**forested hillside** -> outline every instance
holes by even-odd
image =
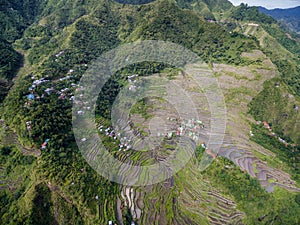
[[[276,66],[280,73],[281,79],[274,79],[254,100],[251,104],[251,112],[257,120],[263,120],[271,122],[277,132],[281,133],[293,139],[293,141],[298,143],[298,129],[294,125],[297,119],[293,115],[298,115],[297,107],[300,91],[299,87],[300,71],[299,62],[300,64],[300,46],[299,39],[292,33],[288,33],[280,28],[280,25],[273,19],[264,14],[260,13],[256,7],[249,7],[243,4],[242,4],[233,10],[233,18],[234,18],[244,22],[236,29],[250,37],[256,37],[260,42],[260,46],[268,57],[269,57]],[[286,97],[287,93],[293,94],[296,99],[290,98],[288,101]],[[258,28],[250,24],[253,22],[259,25]],[[271,106],[271,102],[276,102],[276,104]],[[274,94],[275,91],[279,94]]]
[[[300,32],[300,7],[298,7],[287,9],[277,9],[269,10],[265,8],[261,7],[259,7],[259,11],[271,16],[275,19],[281,22],[295,32],[298,33]]]
[[[0,92],[0,148],[1,152],[0,159],[1,180],[0,187],[0,224],[108,224],[109,220],[121,224],[230,224],[298,224],[300,220],[299,168],[300,156],[300,128],[299,124],[300,90],[300,40],[292,34],[288,35],[273,18],[259,12],[257,8],[243,5],[235,7],[227,0],[181,0],[175,1],[159,0],[143,5],[123,4],[110,0],[55,0],[29,1],[5,0],[0,6],[0,43],[1,47]],[[202,141],[193,141],[197,146],[195,155],[183,170],[164,182],[144,187],[132,187],[111,182],[97,174],[84,159],[76,144],[72,128],[72,106],[81,99],[75,99],[74,94],[79,88],[80,78],[100,55],[123,44],[142,40],[157,40],[168,41],[181,45],[197,54],[208,65],[224,93],[228,119],[223,146],[218,154],[213,154]],[[136,165],[157,162],[173,154],[176,135],[171,134],[163,138],[162,146],[157,147],[154,154],[123,148],[122,140],[110,130],[112,125],[110,120],[112,106],[121,89],[133,81],[129,77],[165,77],[182,86],[195,100],[203,118],[190,134],[196,129],[209,130],[211,121],[207,116],[208,105],[202,90],[193,83],[185,73],[166,64],[155,62],[143,62],[121,69],[106,83],[99,95],[96,108],[96,127],[105,145],[114,157],[122,161]],[[131,129],[141,137],[145,138],[149,132],[146,128],[155,116],[165,116],[172,126],[180,126],[172,107],[165,107],[168,103],[156,98],[146,98],[135,105],[131,111]],[[209,153],[215,160],[207,171],[199,171],[198,165],[204,153]],[[82,117],[89,107],[83,103],[83,111],[75,112]]]
[[[1,84],[0,97],[0,103],[7,93],[7,89],[11,86],[11,82],[22,62],[22,58],[21,54],[16,51],[12,46],[13,42],[21,37],[24,31],[27,27],[33,23],[40,10],[39,9],[41,3],[37,1],[11,1],[5,0],[0,3],[0,16],[1,20],[0,25],[0,43],[1,47],[0,72],[0,80]]]

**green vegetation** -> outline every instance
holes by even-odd
[[[42,8],[43,3],[42,1],[32,0],[16,0],[12,1],[4,0],[0,6],[0,16],[1,20],[0,25],[0,38],[4,39],[11,43],[22,36],[22,34],[27,27],[33,23],[35,18],[40,12],[41,6]]]
[[[13,145],[0,146],[0,165],[4,173],[3,181],[0,186],[0,217],[4,224],[106,224],[108,220],[116,220],[116,199],[120,194],[122,187],[99,176],[84,160],[77,147],[73,136],[71,119],[72,105],[72,97],[80,79],[92,62],[103,53],[121,44],[133,41],[150,39],[170,41],[181,45],[195,52],[208,64],[223,63],[242,66],[253,64],[260,65],[262,60],[252,61],[240,55],[244,52],[260,49],[258,38],[245,36],[233,31],[238,25],[231,21],[225,24],[214,21],[226,17],[238,20],[263,22],[263,28],[272,37],[263,49],[276,65],[283,80],[274,80],[265,84],[265,88],[251,103],[251,112],[256,119],[269,121],[276,132],[285,138],[299,144],[299,128],[292,128],[292,124],[299,119],[299,113],[295,110],[299,100],[289,101],[289,93],[299,94],[299,42],[295,40],[287,40],[284,34],[271,18],[259,13],[256,8],[244,6],[234,7],[227,1],[172,1],[160,0],[144,5],[124,5],[109,1],[86,0],[46,1],[4,1],[1,5],[0,48],[0,102],[5,98],[0,111],[4,126],[8,125],[16,134],[22,144],[33,149],[41,149],[41,145],[46,139],[50,139],[46,147],[41,150],[41,157],[25,156]],[[246,213],[245,224],[254,224],[299,224],[299,196],[279,189],[269,195],[259,185],[258,181],[241,172],[231,162],[219,157],[203,175],[212,186],[223,194],[234,198],[238,205],[238,209]],[[101,121],[109,125],[111,107],[121,88],[126,84],[128,75],[147,76],[158,72],[172,80],[180,70],[158,62],[144,62],[124,68],[116,73],[105,85],[99,94],[96,110],[97,122]],[[207,222],[205,212],[207,206],[202,202],[203,212],[190,212],[181,205],[180,212],[174,200],[184,188],[181,179],[190,179],[176,177],[176,186],[165,188],[163,183],[153,187],[153,192],[146,193],[145,214],[150,211],[167,212],[166,222],[174,222],[171,217],[180,217],[179,224],[193,224],[189,221]],[[299,148],[286,148],[262,129],[254,126],[254,141],[275,152],[286,165],[286,169],[299,182]],[[142,159],[142,165],[151,164],[156,160],[148,160],[149,153],[139,152],[129,155],[118,153],[111,137],[104,137],[104,143],[117,159],[133,162]],[[145,100],[137,103],[132,109],[131,113],[141,114],[145,118],[149,118],[148,107]],[[238,98],[241,93],[253,93],[244,88],[234,88],[229,93],[232,99]],[[23,61],[18,49],[24,56],[24,71],[15,79],[13,87],[9,90],[11,83]],[[272,50],[272,41],[283,46],[286,52],[283,59],[279,49]],[[169,154],[173,151],[172,140],[167,140],[162,148]],[[123,211],[126,223],[130,223],[133,216],[128,208]],[[40,79],[47,80],[33,87],[33,82]],[[201,156],[203,149],[198,148],[196,153]],[[281,85],[278,89],[274,88],[275,81]],[[201,187],[199,177],[193,177],[197,182]],[[33,95],[34,99],[28,98],[29,94]],[[51,88],[49,93],[44,91]]]
[[[14,76],[15,75],[17,70],[20,65],[21,61],[21,55],[15,51],[9,43],[1,39],[0,40],[0,66],[1,64],[0,71],[0,78],[6,78],[7,80],[11,80]]]
[[[0,103],[2,102],[8,91],[12,83],[11,82],[22,63],[22,59],[21,54],[16,51],[11,44],[17,39],[21,37],[24,31],[28,26],[34,22],[34,18],[39,12],[39,4],[43,5],[40,1],[32,0],[24,0],[26,1],[18,0],[10,1],[4,0],[0,6]]]
[[[268,48],[272,46],[272,40],[268,41],[268,46],[266,46],[265,51],[267,55],[277,67],[279,71],[283,81],[287,84],[290,91],[292,93],[299,96],[300,90],[300,66],[299,68],[300,60],[300,39],[292,39],[288,38],[285,32],[276,24],[270,25],[263,25],[263,28],[274,38],[275,38],[277,42],[285,48],[279,49],[271,52]],[[289,53],[283,53],[288,49]]]
[[[273,24],[270,26],[264,24],[263,28],[271,35],[284,47],[292,53],[293,53],[299,56],[300,58],[300,44],[299,40],[291,38],[288,38],[286,32],[280,28],[277,24]]]
[[[202,173],[205,179],[209,180],[211,185],[219,190],[226,195],[233,196],[238,208],[239,209],[246,213],[246,217],[243,222],[246,224],[297,224],[300,219],[299,215],[296,216],[300,209],[300,205],[297,203],[298,195],[289,193],[288,191],[284,191],[280,189],[276,189],[273,194],[269,194],[264,190],[261,187],[258,180],[252,178],[246,173],[241,171],[237,166],[227,159],[220,157],[218,157],[208,169]]]
[[[259,7],[259,10],[264,13],[271,16],[280,22],[282,28],[287,31],[290,32],[290,30],[291,30],[299,34],[300,32],[300,18],[299,14],[300,10],[300,7],[298,7],[287,9],[275,9],[269,10],[265,8],[261,7]]]
[[[35,187],[35,191],[36,193],[33,200],[33,207],[31,215],[28,223],[39,224],[39,223],[44,224],[52,224],[54,223],[54,219],[51,213],[51,193],[48,187],[44,184],[40,184]]]
[[[265,128],[261,125],[252,125],[252,129],[254,136],[250,138],[252,140],[275,153],[276,153],[276,157],[278,157],[284,164],[283,169],[287,172],[292,175],[292,179],[298,182],[300,182],[299,170],[300,168],[300,151],[299,147],[294,147],[290,145],[286,146],[286,144],[279,141],[277,136],[270,136],[270,132]],[[287,142],[291,140],[286,140]]]
[[[267,24],[271,24],[277,22],[273,18],[263,13],[259,12],[258,8],[256,7],[250,7],[246,4],[242,3],[241,5],[235,8],[233,8],[231,16],[234,19],[241,21],[253,21]]]
[[[150,117],[149,113],[147,113],[147,110],[151,108],[151,106],[149,106],[146,102],[147,100],[146,99],[142,99],[133,106],[132,107],[130,113],[134,114],[138,114],[142,116],[143,118],[147,119],[151,118]]]
[[[181,0],[177,0],[178,5],[181,7],[193,10],[193,11],[202,16],[206,19],[210,19],[214,20],[216,19],[220,19],[220,18],[224,12],[225,13],[230,10],[233,6],[229,1],[223,0],[191,0],[185,1]]]
[[[295,143],[299,145],[300,143],[299,136],[300,132],[299,127],[295,126],[299,120],[299,113],[297,108],[300,104],[298,98],[291,97],[289,93],[285,84],[278,79],[274,79],[266,82],[264,86],[264,90],[255,97],[250,104],[250,112],[254,117],[258,121],[266,121],[272,124],[272,129],[277,133],[284,137],[288,137]]]
[[[6,41],[0,38],[0,103],[2,102],[5,96],[6,96],[11,85],[11,81],[14,77],[21,63],[22,59],[21,55],[12,48],[11,44],[10,44]]]
[[[21,224],[20,220],[24,219],[20,213],[22,211],[19,204],[20,199],[22,199],[24,195],[24,191],[32,184],[32,179],[34,179],[32,172],[36,165],[36,159],[32,156],[23,156],[15,146],[0,146],[1,153],[0,158],[1,179],[0,189],[1,187],[0,196],[0,215],[2,223],[7,224]]]
[[[231,34],[218,24],[210,23],[200,18],[195,14],[181,9],[176,5],[167,1],[160,1],[150,12],[146,13],[144,22],[134,30],[130,36],[130,40],[136,40],[138,37],[144,39],[150,39],[171,41],[183,45],[198,54],[201,58],[207,62],[221,62],[238,65],[244,62],[240,55],[242,52],[257,48],[258,48],[258,44],[256,40],[242,36],[236,33]]]
[[[263,17],[269,17],[257,12],[259,11],[254,7],[249,7],[245,5],[242,5],[235,9],[237,14],[241,16],[240,18],[236,17],[236,19],[241,19],[246,22],[247,21],[256,22],[260,24],[253,36],[259,40],[263,51],[271,60],[275,65],[279,72],[280,78],[278,77],[265,83],[263,91],[254,98],[250,104],[250,112],[256,120],[267,121],[271,123],[273,128],[276,133],[283,134],[283,136],[291,138],[295,143],[299,144],[299,128],[295,125],[299,120],[297,108],[299,104],[300,82],[299,83],[300,75],[299,59],[300,53],[300,41],[291,33],[289,37],[285,31],[281,29],[279,24],[274,20],[270,20]]]
[[[284,30],[280,28],[280,24],[275,20],[271,17],[260,12],[257,7],[250,7],[244,4],[240,5],[232,10],[232,18],[242,21],[247,22],[257,22],[267,33],[270,37],[264,37],[263,42],[265,42],[264,46],[262,46],[263,50],[266,54],[272,61],[277,67],[279,71],[283,81],[287,84],[291,92],[296,95],[299,95],[300,91],[299,81],[300,77],[299,56],[300,58],[300,40],[297,38],[291,33],[291,37],[288,36]],[[254,36],[259,39],[263,37],[255,35]],[[288,50],[289,52],[285,51]]]

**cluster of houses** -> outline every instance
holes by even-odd
[[[50,80],[46,80],[45,78],[35,79],[35,76],[32,77],[33,80],[32,85],[28,88],[29,94],[26,95],[28,101],[25,104],[26,108],[28,106],[30,106],[31,102],[37,99],[43,98],[50,95],[54,93],[59,94],[58,99],[65,99],[67,98],[72,101],[74,100],[74,97],[73,92],[74,88],[79,86],[78,84],[72,83],[69,85],[72,87],[66,87],[59,90],[56,90],[54,86],[49,87],[44,90],[45,94],[44,93],[40,96],[36,91],[37,86],[42,84],[46,82],[50,82]],[[71,78],[71,76],[67,76],[63,78],[58,79],[60,80],[58,81],[63,81]],[[46,96],[44,95],[47,94]]]
[[[195,142],[199,141],[199,134],[202,128],[203,130],[204,126],[204,125],[202,121],[197,119],[191,119],[185,120],[181,119],[171,118],[168,117],[167,119],[171,121],[175,121],[180,122],[180,126],[178,127],[176,132],[167,132],[165,135],[165,137],[172,138],[172,136],[176,133],[177,136],[187,136],[191,137]],[[212,157],[214,160],[217,156],[214,152],[207,148],[206,144],[203,142],[202,141],[201,146],[204,150],[205,148],[206,153]],[[161,136],[161,134],[158,134],[158,136]]]
[[[191,137],[194,141],[199,141],[199,136],[200,130],[204,128],[203,122],[199,120],[195,119],[190,119],[188,120],[180,120],[181,124],[177,129],[176,133],[178,137],[179,136],[187,136]]]
[[[57,80],[52,81],[46,77],[39,78],[35,75],[31,76],[31,84],[28,89],[28,93],[26,95],[26,101],[23,107],[30,107],[35,100],[45,98],[53,94],[58,95],[58,99],[65,100],[69,100],[78,104],[86,105],[88,103],[79,101],[81,100],[76,101],[74,95],[74,91],[82,88],[73,80],[76,79],[76,75],[74,75],[75,69],[70,69],[66,75],[66,76],[62,77]],[[26,121],[26,127],[29,133],[32,129],[32,121]],[[59,57],[63,55],[65,51],[61,51],[55,55],[56,59],[55,61],[58,62]],[[41,146],[42,149],[45,149],[48,143],[49,139],[46,139]],[[90,110],[90,107],[84,105],[83,109],[86,110]],[[83,110],[78,112],[79,115],[83,115],[84,111]],[[45,85],[43,84],[51,82],[51,85]],[[85,64],[83,65],[86,67],[89,65]],[[41,88],[37,89],[40,85]],[[59,83],[63,81],[65,83]],[[43,86],[45,88],[43,91]]]
[[[180,119],[167,117],[167,120],[171,121],[175,121],[180,123],[180,124],[175,131],[172,131],[164,133],[158,133],[157,136],[159,137],[163,136],[170,139],[171,138],[175,135],[178,136],[187,136],[191,137],[194,141],[199,141],[199,134],[201,129],[204,128],[203,122],[199,120],[195,119],[191,119],[187,120]]]
[[[68,99],[73,102],[75,98],[73,94],[74,88],[78,87],[80,85],[70,81],[66,84],[70,87],[66,87],[60,90],[55,90],[54,84],[52,87],[45,88],[44,92],[48,95],[50,95],[56,91],[56,93],[60,96],[57,98],[62,99]],[[37,79],[35,75],[31,77],[32,81],[32,85],[28,88],[29,94],[26,95],[28,100],[25,104],[25,106],[30,106],[31,102],[36,99],[39,99],[45,97],[43,93],[40,97],[36,91],[36,87],[46,82],[50,82],[51,81],[44,78]],[[57,80],[54,80],[53,83],[61,82],[73,79],[77,78],[76,77],[76,75],[74,75],[75,70],[73,69],[69,69],[68,73],[66,74],[67,76],[62,77]],[[58,53],[54,56],[56,57],[55,61],[58,62],[60,57],[64,54],[63,50]],[[86,67],[89,65],[85,64],[83,65]]]
[[[31,102],[32,101],[36,99],[38,99],[41,97],[35,93],[35,91],[37,87],[38,86],[46,82],[47,82],[51,81],[44,78],[36,79],[35,75],[30,78],[32,79],[32,83],[30,87],[28,88],[29,94],[26,95],[28,101],[25,103],[25,107],[30,106]]]
[[[250,131],[250,136],[253,137],[254,135],[251,129]]]
[[[131,139],[130,139],[125,136],[120,138],[119,151],[123,150],[124,151],[130,150],[132,147],[132,143]]]
[[[81,106],[81,110],[79,110],[77,111],[77,115],[81,116],[85,114],[85,112],[91,110],[91,107],[89,101],[83,100],[83,96],[85,95],[82,94],[80,94],[76,96],[76,98],[72,95],[70,98],[70,99],[74,104],[79,105]],[[76,92],[84,90],[84,87],[77,85]]]
[[[134,84],[138,81],[134,78],[138,77],[138,74],[132,74],[134,75],[127,76],[127,79],[129,83],[129,90],[132,91],[136,91],[137,86]]]
[[[132,140],[129,138],[125,136],[122,136],[121,133],[116,133],[115,130],[110,127],[106,128],[103,127],[103,125],[100,125],[98,129],[100,132],[105,133],[105,135],[114,139],[115,140],[119,140],[119,151],[127,151],[131,149],[132,149]]]
[[[161,133],[157,133],[157,136],[160,137],[165,137],[171,139],[173,137],[174,133],[175,132],[169,131],[171,132]]]

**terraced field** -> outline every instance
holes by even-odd
[[[265,81],[278,75],[276,68],[268,58],[261,51],[255,51],[250,53],[244,53],[243,57],[253,61],[260,60],[260,64],[243,67],[237,67],[220,64],[215,64],[213,69],[217,77],[221,87],[225,95],[227,110],[227,128],[223,145],[219,153],[220,155],[228,158],[239,166],[242,170],[247,172],[253,177],[257,177],[261,184],[267,191],[271,192],[274,186],[280,186],[292,191],[300,191],[296,186],[296,183],[291,179],[289,174],[269,166],[263,161],[253,154],[253,150],[270,157],[276,157],[276,155],[270,151],[249,140],[250,134],[250,129],[249,124],[254,122],[248,114],[248,104],[257,93],[262,90],[262,86]],[[208,141],[208,135],[211,127],[210,114],[208,110],[209,106],[204,94],[199,91],[195,91],[197,88],[194,83],[186,81],[186,76],[180,74],[174,80],[177,84],[184,88],[191,97],[200,116],[205,128],[201,131],[200,138],[197,144]],[[176,123],[167,120],[166,116],[175,118],[175,112],[170,111],[168,106],[166,110],[160,105],[158,110],[151,116],[156,117],[163,118],[164,121],[168,121],[164,129],[168,131],[172,131],[176,130]],[[142,127],[149,127],[149,122],[141,117],[135,116],[133,118],[134,123],[138,124]]]
[[[211,85],[210,80],[205,83],[195,81],[190,74],[202,74],[206,72],[201,65],[195,65],[180,73],[171,80],[173,87],[177,87],[176,91],[166,92],[168,101],[155,97],[147,98],[145,102],[146,108],[138,110],[126,117],[119,117],[118,126],[114,132],[118,134],[118,129],[124,131],[128,140],[132,140],[132,147],[125,151],[116,151],[116,157],[130,165],[140,165],[161,162],[167,167],[169,166],[167,159],[177,157],[174,151],[182,133],[178,133],[181,127],[187,129],[184,134],[191,139],[187,148],[205,143],[214,154],[228,158],[252,177],[256,177],[260,183],[268,192],[273,192],[275,185],[291,191],[300,191],[295,182],[291,179],[289,174],[270,166],[259,157],[256,153],[270,157],[277,157],[274,153],[258,145],[250,140],[250,124],[255,122],[248,113],[248,104],[251,100],[262,88],[263,82],[278,75],[277,70],[268,58],[260,51],[253,52],[243,53],[243,57],[253,62],[260,61],[256,64],[252,62],[251,66],[240,67],[218,64],[213,65],[213,78],[218,80],[219,86],[223,92],[227,113],[225,118],[211,112],[212,102],[206,93],[214,89],[208,89]],[[116,218],[120,224],[125,224],[124,215],[128,210],[133,220],[140,224],[199,224],[199,220],[203,224],[241,224],[245,214],[239,211],[235,202],[232,198],[223,195],[211,186],[209,182],[201,176],[199,163],[193,158],[187,164],[184,169],[171,178],[161,183],[142,187],[123,186],[120,195],[112,201],[106,199],[103,206],[97,208],[98,218],[104,218],[108,209],[115,208]],[[5,143],[21,146],[12,132],[8,132],[3,139]],[[56,192],[70,204],[73,204],[71,199],[65,198],[62,192],[53,185],[48,185],[51,191]],[[22,148],[22,153],[38,156],[40,151],[32,151]],[[218,140],[214,139],[210,142],[209,135],[222,137],[221,132],[225,134],[224,139]],[[194,110],[190,110],[185,101],[188,96]],[[91,160],[96,159],[97,153],[92,151],[89,156]],[[201,121],[201,126],[189,127],[197,120]],[[3,178],[1,188],[8,188],[7,181]],[[100,120],[98,126],[107,124],[105,120]],[[220,129],[213,130],[217,133],[212,133],[212,125]],[[213,147],[221,146],[219,152]],[[227,124],[226,130],[222,130],[222,126]],[[106,135],[104,131],[107,127],[103,127],[102,135]],[[161,74],[157,74],[153,77],[159,78]],[[217,103],[214,107],[222,109]],[[0,169],[5,172],[5,167]],[[134,175],[139,175],[139,171]]]
[[[247,172],[253,177],[257,177],[261,184],[267,191],[271,192],[276,185],[286,188],[287,190],[300,191],[300,189],[296,187],[296,182],[292,180],[289,174],[277,169],[268,166],[267,163],[255,156],[252,151],[256,151],[264,155],[272,157],[276,157],[275,154],[264,148],[249,140],[250,134],[250,129],[249,124],[254,122],[248,114],[248,104],[257,93],[262,90],[262,85],[264,81],[272,78],[278,75],[276,68],[272,64],[262,53],[263,52],[255,51],[251,53],[244,53],[243,56],[253,60],[262,59],[262,65],[253,65],[246,67],[236,67],[225,65],[215,65],[214,70],[219,76],[219,81],[227,99],[227,114],[228,116],[226,136],[220,154],[228,158],[239,166],[243,170]]]
[[[5,125],[5,121],[1,121],[0,124],[1,128],[0,129],[0,143],[2,143],[4,145],[15,145],[21,151],[23,155],[31,155],[36,157],[40,156],[41,152],[40,149],[34,148],[27,148],[22,145],[18,139],[17,134],[8,127]]]
[[[211,148],[213,152],[229,159],[252,177],[256,177],[265,190],[271,193],[276,185],[291,191],[300,191],[295,181],[293,181],[288,173],[272,167],[256,155],[256,151],[262,155],[275,158],[275,154],[250,140],[250,124],[255,122],[248,113],[248,104],[257,93],[262,90],[262,86],[265,81],[279,75],[273,63],[259,50],[251,52],[243,53],[243,57],[253,62],[258,60],[259,63],[243,67],[239,67],[217,64],[213,65],[213,71],[225,96],[227,111],[227,126],[221,148],[218,152]],[[123,187],[120,197],[116,200],[117,212],[119,223],[123,224],[121,215],[125,207],[129,210],[134,220],[142,224],[151,221],[151,224],[198,224],[194,221],[203,221],[203,224],[241,224],[244,214],[236,210],[236,204],[233,200],[222,195],[210,187],[210,184],[201,177],[198,165],[192,159],[180,173],[162,183],[149,186],[136,188],[128,186]],[[118,152],[118,156],[121,160],[131,164],[140,165],[154,157],[154,162],[165,162],[168,167],[166,158],[172,156],[172,151],[176,146],[176,131],[181,125],[176,107],[169,102],[178,101],[174,104],[183,105],[184,99],[170,95],[167,102],[157,98],[147,98],[146,103],[146,118],[144,112],[140,114],[136,112],[127,117],[121,118],[121,124],[126,133],[128,139],[133,140],[133,149],[140,150],[153,149],[147,152],[143,151],[138,153],[132,150],[125,152]],[[193,103],[203,126],[197,136],[194,144],[208,143],[212,125],[210,106],[206,95],[188,73],[203,73],[203,67],[195,66],[172,78],[173,84],[182,87]],[[194,115],[187,111],[181,114],[187,120]],[[129,160],[130,156],[136,160]],[[214,143],[210,146],[218,146]]]
[[[198,85],[187,73],[180,72],[177,76],[172,78],[172,87],[177,86],[184,90],[179,90],[167,92],[166,100],[155,97],[146,99],[146,117],[144,111],[140,112],[136,111],[128,116],[123,114],[119,118],[117,126],[114,127],[114,133],[125,131],[126,140],[131,140],[132,145],[132,149],[124,151],[117,151],[116,156],[122,161],[132,165],[144,165],[150,163],[163,163],[166,167],[170,166],[168,160],[171,158],[176,159],[175,148],[179,145],[188,145],[185,150],[189,149],[191,145],[195,146],[205,143],[209,146],[217,145],[213,141],[208,145],[209,140],[208,133],[211,132],[211,114],[209,109],[211,106],[208,101],[203,89],[208,89],[210,83]],[[192,157],[184,169],[174,176],[160,183],[143,187],[139,187],[123,186],[120,196],[116,200],[116,213],[119,223],[123,225],[122,214],[129,210],[134,220],[141,224],[199,224],[199,220],[204,224],[240,224],[244,215],[236,209],[236,204],[232,199],[222,196],[217,190],[213,189],[209,183],[205,181],[200,173],[201,169],[196,159]],[[180,136],[188,136],[194,143],[180,142]],[[98,126],[101,127],[102,133],[106,130],[105,121],[100,120]],[[188,95],[190,104],[193,104],[194,111],[187,107],[185,102]],[[197,68],[201,70],[201,73],[206,72],[200,64]],[[216,115],[214,120],[218,121],[219,119]],[[96,152],[92,158],[96,159]],[[180,133],[180,128],[182,128],[182,133]],[[108,131],[106,135],[111,135]],[[140,171],[134,175],[139,175]],[[161,76],[158,74],[153,77]]]
[[[257,30],[259,26],[258,24],[257,24],[250,23],[245,25],[246,27],[245,32],[244,30],[244,35],[251,35],[253,36]]]
[[[8,190],[13,193],[14,192],[23,185],[27,171],[23,171],[23,169],[21,165],[20,167],[16,164],[16,168],[12,169],[0,164],[0,190]],[[20,150],[23,155],[27,156],[34,155],[32,156],[37,156],[41,153],[38,150],[34,151],[24,148],[20,143],[17,138],[16,134],[12,131],[6,126],[4,121],[2,120],[0,123],[0,145],[7,146],[15,146]],[[21,173],[24,172],[24,174]]]
[[[144,187],[137,188],[127,187],[123,187],[117,210],[121,215],[121,211],[126,207],[129,208],[134,220],[141,224],[199,224],[199,220],[203,224],[240,224],[244,214],[236,209],[236,203],[231,199],[223,196],[215,190],[211,188],[209,183],[202,178],[194,160],[182,171],[174,177],[160,184]],[[119,219],[120,225],[124,222]]]

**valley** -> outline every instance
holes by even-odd
[[[300,42],[291,31],[289,37],[272,18],[260,13],[255,8],[244,6],[235,7],[227,1],[173,1],[159,0],[143,5],[127,5],[108,0],[102,1],[89,0],[61,1],[51,0],[37,2],[5,1],[2,18],[6,21],[6,29],[1,25],[0,43],[7,56],[1,58],[0,85],[1,115],[0,138],[0,224],[107,224],[111,221],[119,225],[136,224],[297,224],[300,220],[300,164],[299,87],[300,74],[299,66]],[[163,62],[142,62],[127,66],[113,74],[100,91],[96,105],[90,106],[88,101],[74,96],[84,88],[80,84],[80,80],[100,55],[120,45],[143,40],[157,40],[173,42],[196,53],[204,61],[181,68],[175,68]],[[98,135],[108,151],[114,158],[130,166],[146,166],[161,162],[162,168],[169,168],[174,159],[179,159],[186,163],[175,174],[170,170],[161,170],[156,176],[168,176],[162,182],[139,186],[116,183],[99,175],[90,162],[100,166],[100,170],[113,169],[108,162],[102,162],[96,150],[83,155],[74,136],[72,117],[86,117],[95,108],[95,126]],[[126,115],[127,100],[117,98],[128,93],[139,93],[140,88],[148,82],[155,85],[143,94],[151,96],[136,101]],[[141,168],[132,174],[125,170],[120,172],[125,178],[133,175],[150,183],[150,179]],[[79,141],[81,146],[89,142],[89,135]],[[71,114],[74,104],[83,107]],[[183,156],[178,149],[188,154]],[[26,7],[33,7],[32,12]]]

